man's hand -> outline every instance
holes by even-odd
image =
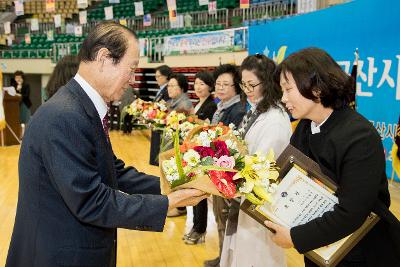
[[[174,208],[178,207],[193,206],[197,205],[200,201],[208,197],[210,195],[202,191],[195,189],[182,189],[170,193],[167,196],[169,200],[169,205],[168,210],[174,209]]]
[[[264,221],[265,225],[270,228],[274,230],[275,230],[275,234],[273,234],[272,239],[273,242],[277,245],[283,248],[292,248],[294,245],[292,241],[290,233],[290,229],[280,225],[274,223],[270,221]]]

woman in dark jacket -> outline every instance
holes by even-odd
[[[217,106],[211,94],[214,89],[214,80],[211,74],[205,71],[200,71],[202,72],[197,73],[195,77],[194,88],[195,93],[199,100],[198,104],[195,107],[194,111],[198,118],[202,120],[207,120],[207,119],[211,122],[213,116],[217,108]]]
[[[238,127],[245,113],[245,108],[243,104],[240,100],[240,94],[241,90],[239,85],[240,81],[240,76],[238,68],[236,66],[229,64],[224,64],[216,68],[214,72],[216,95],[221,101],[217,104],[217,109],[213,116],[212,123],[215,124],[221,122],[225,125],[233,124]],[[229,210],[230,203],[221,197],[213,196],[213,210],[217,223],[219,239],[219,249],[220,247],[219,255],[221,254],[225,231]],[[205,266],[219,266],[220,261],[220,255],[217,258],[209,260],[204,263]]]
[[[216,104],[213,99],[211,93],[214,89],[214,80],[211,74],[205,71],[200,72],[195,75],[194,89],[195,93],[199,99],[199,103],[195,106],[194,111],[198,118],[202,120],[206,120],[211,121],[214,113],[217,108]],[[207,203],[207,199],[204,199],[197,205],[193,207],[193,226],[190,232],[184,235],[184,239],[186,244],[196,244],[205,242],[205,237],[207,225],[207,216],[208,210]]]
[[[31,114],[30,108],[32,104],[29,95],[30,97],[30,86],[23,81],[25,80],[24,73],[21,71],[16,71],[14,74],[14,80],[12,84],[16,89],[17,93],[21,95],[20,110],[20,123],[23,124],[27,124],[30,118]]]
[[[390,198],[385,170],[385,159],[383,147],[378,133],[371,123],[365,118],[348,106],[353,89],[351,79],[325,51],[315,48],[308,48],[293,54],[283,61],[278,68],[277,76],[283,92],[282,101],[294,118],[301,119],[291,139],[291,144],[319,164],[323,173],[337,183],[338,189],[336,193],[338,201],[333,210],[325,213],[320,217],[290,229],[268,222],[267,226],[276,230],[273,240],[278,245],[285,248],[294,247],[301,254],[335,242],[349,235],[358,229],[364,222],[369,214],[373,212],[380,216],[380,220],[358,243],[344,258],[337,266],[400,266],[400,255],[395,249],[399,242],[399,222],[389,211]],[[306,258],[306,266],[317,266]]]

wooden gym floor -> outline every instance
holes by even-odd
[[[188,215],[174,218],[168,218],[163,233],[142,232],[122,229],[118,229],[118,267],[127,267],[138,266],[153,267],[166,266],[170,267],[187,266],[194,267],[203,265],[203,260],[215,258],[218,253],[218,245],[216,226],[210,205],[209,206],[208,226],[205,243],[197,245],[185,245],[181,238],[192,227],[192,209],[188,207]],[[9,147],[0,147],[0,262],[0,266],[4,266],[6,258],[15,217],[18,188],[18,165],[19,145]],[[149,131],[135,131],[130,135],[124,135],[119,132],[111,132],[110,136],[114,151],[117,156],[125,161],[126,165],[133,165],[139,170],[150,174],[159,175],[158,167],[148,165],[149,153]],[[399,218],[400,214],[400,185],[395,183],[390,188],[392,199],[391,209]],[[287,251],[288,267],[303,266],[302,257],[293,249]]]

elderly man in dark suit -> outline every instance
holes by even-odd
[[[20,152],[19,169],[19,196],[14,229],[7,259],[6,266],[18,267],[35,266],[41,267],[66,266],[116,266],[116,228],[123,228],[150,231],[163,231],[167,210],[180,206],[194,205],[207,196],[203,192],[193,189],[176,191],[167,196],[160,195],[159,178],[138,172],[134,167],[124,167],[124,162],[116,158],[113,153],[108,134],[108,126],[104,119],[107,112],[107,102],[118,100],[134,78],[134,72],[139,60],[138,40],[135,34],[128,29],[118,24],[106,22],[96,26],[83,43],[79,53],[80,65],[76,76],[37,111],[26,131]]]

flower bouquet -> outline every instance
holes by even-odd
[[[216,125],[218,126],[197,126],[190,132],[182,145],[179,145],[179,130],[175,133],[174,140],[174,148],[165,152],[160,155],[161,185],[161,190],[163,194],[167,194],[173,190],[184,188],[195,188],[211,194],[227,198],[239,197],[243,195],[253,203],[258,204],[271,200],[271,195],[274,191],[276,187],[276,181],[279,175],[277,166],[274,160],[274,154],[272,150],[266,156],[259,153],[252,155],[248,155],[246,146],[232,126]]]
[[[239,183],[239,178],[236,183],[233,178],[239,170],[241,159],[247,152],[246,148],[241,140],[233,134],[233,129],[227,126],[219,125],[215,126],[197,126],[190,132],[182,145],[179,145],[179,130],[177,130],[174,136],[174,148],[165,152],[160,154],[161,184],[162,193],[167,194],[173,190],[181,188],[196,188],[208,193],[228,198],[230,198],[238,196],[237,184]]]
[[[172,148],[173,144],[174,135],[177,130],[179,131],[180,144],[187,138],[188,134],[197,126],[206,124],[203,120],[198,119],[197,115],[192,115],[186,116],[185,114],[176,112],[177,111],[173,111],[168,114],[166,121],[167,121],[166,127],[163,132],[161,141],[160,152],[163,152],[167,150]]]
[[[261,205],[266,201],[272,203],[272,195],[275,191],[278,185],[277,180],[279,176],[279,168],[276,164],[272,148],[266,156],[259,153],[244,156],[243,163],[241,170],[234,176],[233,180],[239,180],[239,192],[247,198],[252,204]]]
[[[151,102],[147,102],[139,98],[137,98],[128,106],[127,111],[128,114],[133,116],[137,118],[141,116],[144,110],[150,105],[151,105]]]
[[[168,113],[165,101],[155,102],[157,103],[149,102],[145,101],[139,98],[131,103],[125,110],[126,113],[132,116],[132,123],[136,125],[143,125],[147,127],[153,126],[157,127],[161,126],[163,128],[166,123],[166,118]]]
[[[143,119],[149,124],[155,128],[161,128],[165,127],[166,123],[166,120],[168,113],[167,107],[165,101],[162,101],[158,102],[152,103],[143,111],[142,115]]]

